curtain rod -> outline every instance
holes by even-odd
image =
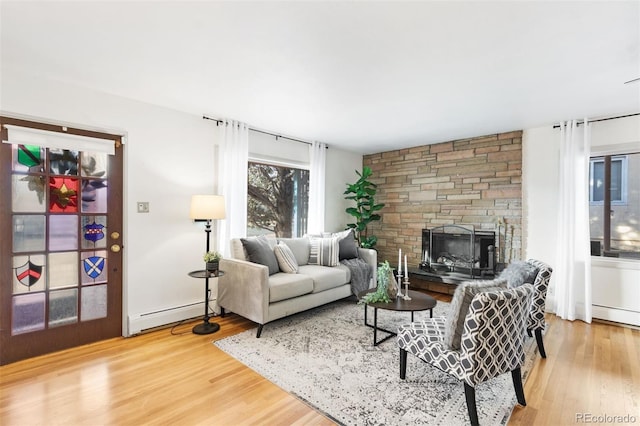
[[[604,121],[629,117],[640,115],[640,113],[634,113],[630,114],[619,116],[612,117],[599,119],[591,120],[590,119],[589,123]],[[584,121],[579,121],[576,125],[584,124]],[[554,125],[553,128],[560,128],[560,125]]]
[[[310,142],[297,139],[265,131],[252,128],[248,126],[248,130],[255,132],[273,136],[277,139],[280,138],[287,139],[296,142],[312,145],[312,143]],[[218,125],[224,121],[219,119],[208,117],[204,115],[203,115],[202,119],[208,120],[215,121],[217,126]],[[328,150],[328,145],[327,148]]]

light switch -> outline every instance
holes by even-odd
[[[149,202],[137,202],[137,212],[140,213],[149,213]]]

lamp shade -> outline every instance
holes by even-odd
[[[225,219],[225,206],[224,197],[219,195],[193,195],[191,199],[190,219],[202,220]]]

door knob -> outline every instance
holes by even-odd
[[[120,235],[119,232],[115,231],[111,233],[111,238],[114,239],[118,239]]]
[[[113,244],[110,248],[112,252],[117,253],[121,250],[121,249],[120,245],[116,244]]]

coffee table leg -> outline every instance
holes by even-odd
[[[428,310],[430,311],[430,318],[433,318],[433,309]]]
[[[377,311],[378,309],[374,307],[374,326],[373,341],[373,345],[376,346],[377,346]]]

